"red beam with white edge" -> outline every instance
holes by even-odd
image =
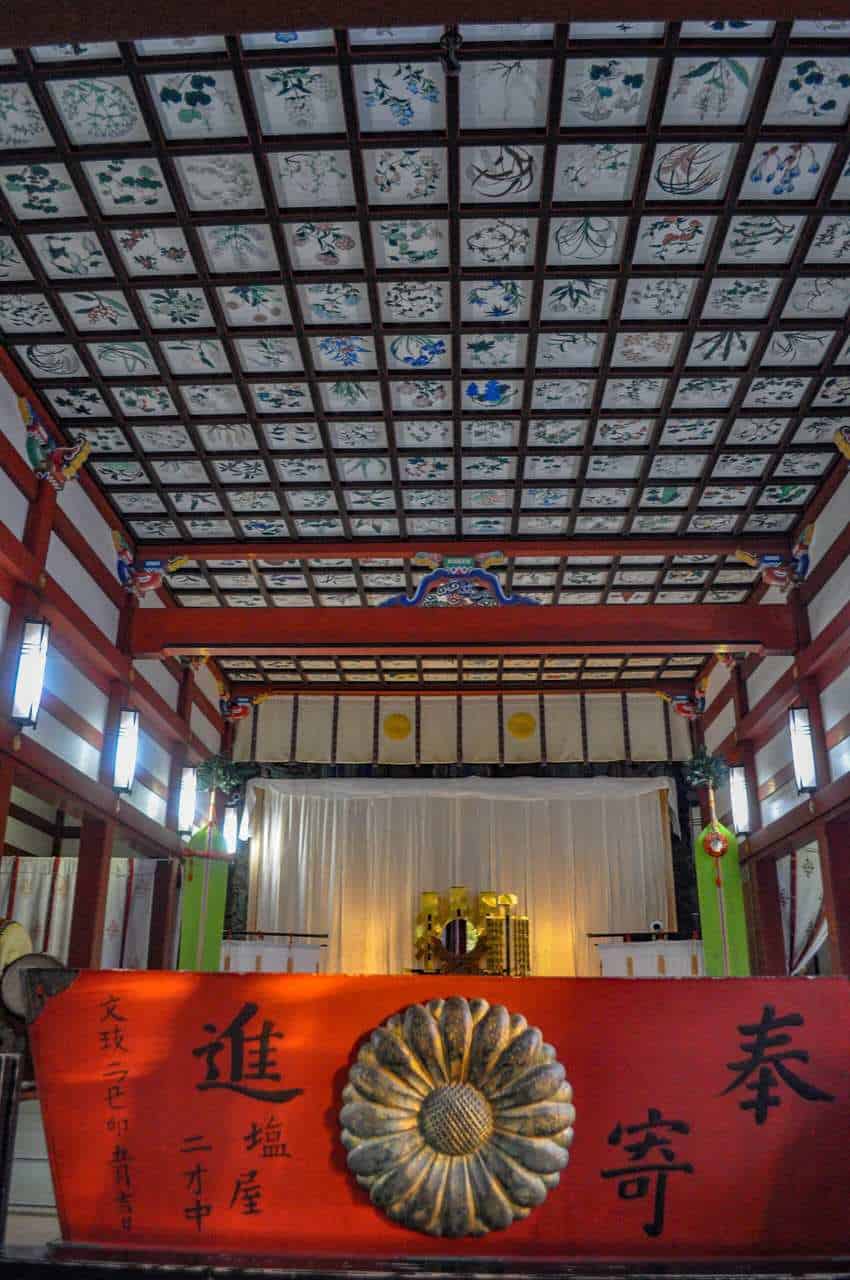
[[[224,656],[316,654],[391,654],[403,651],[474,654],[509,649],[513,653],[713,653],[721,644],[742,651],[789,654],[795,650],[796,634],[792,612],[786,605],[740,605],[661,606],[655,605],[513,606],[490,609],[443,609],[354,607],[342,610],[327,608],[170,608],[135,611],[130,641],[133,657],[159,657],[178,654]]]
[[[747,549],[756,554],[790,555],[791,541],[789,536],[723,538],[711,537],[637,537],[629,535],[609,538],[567,538],[419,540],[385,539],[301,541],[229,541],[141,542],[136,545],[139,559],[167,559],[182,556],[197,562],[233,558],[274,562],[309,559],[350,558],[362,560],[409,559],[418,554],[432,554],[444,557],[473,557],[497,552],[509,556],[541,557],[643,555],[710,555],[733,556],[737,549]]]
[[[240,681],[230,684],[233,697],[273,698],[297,695],[301,699],[325,696],[405,698],[413,696],[423,698],[459,695],[466,699],[501,695],[507,698],[523,695],[553,697],[585,693],[672,694],[688,693],[693,684],[693,677],[676,680],[634,681],[568,680],[553,682],[537,678],[524,682],[472,682],[455,679],[425,684],[413,680],[384,683],[349,683],[345,681],[311,683]]]

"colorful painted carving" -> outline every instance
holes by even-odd
[[[669,694],[663,691],[658,691],[658,695],[671,704],[672,711],[688,720],[695,720],[702,716],[705,710],[706,703],[707,677],[703,677],[696,684],[693,693]]]
[[[26,429],[26,451],[28,459],[36,476],[47,481],[57,492],[62,490],[67,482],[75,478],[92,450],[89,441],[84,441],[72,446],[60,446],[50,433],[38,412],[25,397],[18,397],[19,412]]]
[[[752,567],[760,569],[762,582],[769,586],[777,585],[786,593],[795,587],[807,577],[810,563],[810,551],[815,525],[809,525],[803,531],[799,539],[792,549],[790,560],[778,554],[765,554],[758,556],[740,549],[735,552],[735,558]]]
[[[117,558],[117,573],[120,583],[130,592],[140,598],[145,594],[162,586],[165,575],[175,571],[188,563],[188,557],[173,557],[169,559],[146,559],[136,564],[133,552],[126,539],[120,531],[114,529],[112,535]]]
[[[249,696],[232,696],[227,689],[223,682],[218,682],[219,698],[219,711],[224,721],[230,723],[237,722],[248,717],[252,712],[255,699]]]
[[[381,607],[410,606],[435,607],[497,607],[503,605],[537,605],[536,601],[524,596],[505,593],[497,575],[491,569],[506,564],[506,557],[500,552],[494,551],[474,557],[443,557],[437,553],[419,552],[411,560],[412,567],[428,569],[413,595],[401,594],[386,600]]]

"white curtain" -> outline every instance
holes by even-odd
[[[776,864],[786,957],[786,972],[793,976],[802,973],[827,939],[828,927],[823,905],[823,889],[818,842],[813,842],[779,859]]]
[[[327,972],[399,973],[412,966],[412,930],[420,892],[465,884],[471,893],[489,890],[518,893],[520,907],[530,918],[533,973],[538,976],[597,975],[599,963],[587,932],[644,932],[655,918],[675,929],[669,814],[675,813],[675,786],[670,779],[606,779],[574,780],[515,778],[430,781],[385,780],[258,780],[248,785],[246,825],[252,833],[249,929],[328,934]]]
[[[4,856],[0,860],[0,916],[11,916],[27,930],[36,951],[50,953],[63,961],[67,961],[78,861],[77,856]],[[111,859],[101,961],[102,968],[146,968],[155,862],[149,859],[116,858]]]

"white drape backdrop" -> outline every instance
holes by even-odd
[[[818,845],[816,841],[779,859],[776,864],[785,946],[786,970],[792,977],[802,972],[824,943],[828,935],[828,923],[824,912],[822,875]]]
[[[675,814],[675,784],[669,779],[470,779],[444,780],[256,780],[248,785],[246,825],[253,831],[248,927],[264,931],[328,932],[328,972],[397,974],[412,966],[412,927],[420,891],[465,884],[471,893],[487,890],[516,893],[531,922],[532,970],[536,976],[596,976],[600,966],[588,932],[644,932],[655,918],[676,928],[667,793]]]
[[[63,961],[67,960],[78,860],[76,856],[7,856],[0,857],[0,916],[11,916],[26,929],[36,950],[50,953]],[[111,859],[101,961],[102,968],[147,968],[147,958],[155,861],[143,858],[133,859],[115,857]]]

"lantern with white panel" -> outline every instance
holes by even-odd
[[[122,708],[120,714],[113,770],[113,789],[120,794],[132,791],[135,781],[139,734],[139,712],[131,708]]]
[[[750,831],[750,819],[749,800],[745,769],[741,766],[734,766],[729,769],[729,781],[733,824],[736,834],[743,836],[748,835]]]
[[[49,643],[50,624],[41,619],[27,620],[24,624],[15,682],[11,719],[21,727],[35,726],[41,702]]]
[[[813,793],[817,788],[817,779],[811,729],[810,713],[808,707],[795,707],[789,711],[789,726],[797,791],[801,794]]]

